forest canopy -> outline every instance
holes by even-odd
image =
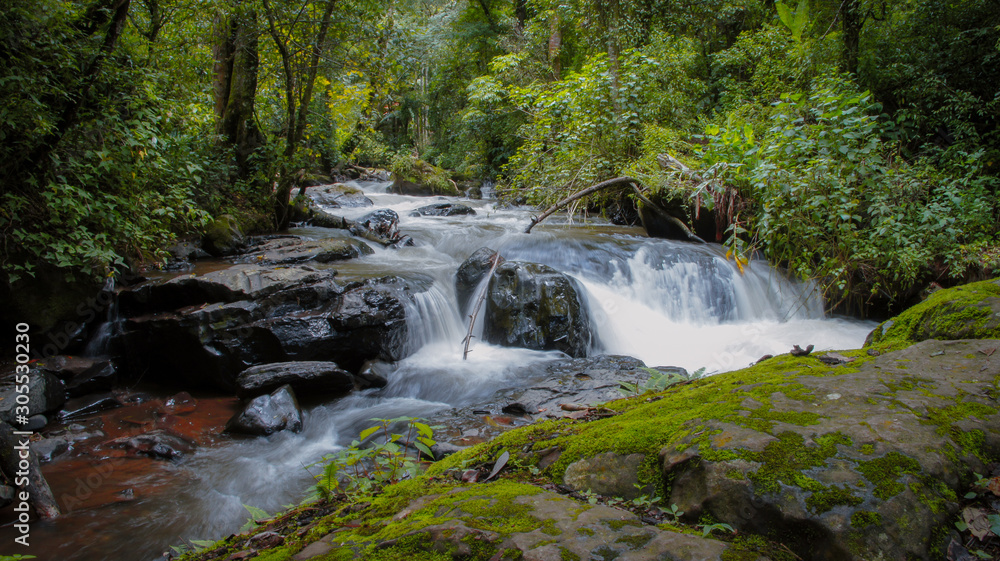
[[[757,255],[824,286],[831,305],[845,302],[853,310],[898,305],[931,282],[948,283],[991,275],[1000,262],[997,194],[1000,154],[1000,4],[995,0],[808,0],[781,2],[770,0],[398,0],[8,0],[0,10],[0,258],[8,290],[44,274],[82,280],[162,262],[173,241],[203,234],[218,217],[233,216],[248,233],[285,228],[295,188],[311,180],[330,180],[349,165],[410,169],[420,160],[447,170],[454,180],[496,180],[498,195],[509,202],[543,205],[604,180],[626,175],[639,179],[652,199],[683,209],[689,222],[704,211],[717,219],[713,240],[727,244],[736,259]],[[588,211],[608,214],[614,205],[637,205],[634,193],[603,194],[587,202]],[[664,154],[686,167],[664,166]]]

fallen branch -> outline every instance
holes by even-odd
[[[486,279],[487,284],[477,300],[476,304],[470,317],[470,322],[468,332],[464,340],[465,345],[463,355],[463,360],[467,360],[467,356],[469,352],[469,347],[473,336],[472,334],[479,311],[484,300],[489,291],[489,282],[502,259],[498,251],[493,257],[493,263]]]
[[[532,217],[531,222],[524,233],[530,233],[533,227],[568,204],[601,190],[614,186],[621,185],[626,185],[632,183],[640,183],[635,178],[624,176],[605,181],[579,191],[550,207],[540,215],[536,217]]]
[[[631,186],[637,197],[646,205],[663,218],[683,231],[689,240],[704,244],[706,242],[695,234],[679,219],[670,214],[645,196],[634,182]]]

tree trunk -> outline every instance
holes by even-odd
[[[243,180],[250,178],[256,171],[251,163],[252,154],[262,143],[263,137],[256,125],[254,114],[259,65],[257,16],[253,10],[237,5],[219,31],[222,36],[216,46],[216,100],[217,132],[234,148],[238,177]]]
[[[864,17],[861,11],[860,0],[844,0],[841,16],[844,44],[843,59],[842,64],[844,71],[853,74],[857,72],[859,53],[860,34],[864,21]]]
[[[548,44],[548,56],[555,81],[561,79],[561,63],[560,56],[562,40],[561,27],[561,21],[558,12],[555,12],[550,23],[550,36]]]

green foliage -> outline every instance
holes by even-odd
[[[809,23],[808,0],[801,0],[794,12],[785,3],[778,1],[774,3],[781,22],[791,31],[793,40],[797,43],[801,43],[803,33]]]
[[[739,252],[760,246],[770,258],[803,277],[819,279],[835,302],[854,294],[895,300],[940,263],[952,276],[961,276],[969,264],[961,252],[961,245],[985,241],[994,233],[995,200],[991,196],[996,180],[982,174],[981,154],[969,155],[963,174],[949,177],[922,161],[908,163],[898,156],[898,147],[884,139],[893,132],[892,125],[879,118],[879,106],[868,92],[859,92],[844,78],[821,77],[806,94],[786,94],[774,106],[768,129],[756,135],[755,124],[732,118],[725,126],[707,126],[704,164],[730,163],[728,179],[739,187],[741,196],[753,205],[753,214],[744,222],[733,223],[729,243]]]
[[[579,72],[572,72],[559,82],[534,83],[526,87],[507,86],[511,100],[529,119],[519,130],[523,142],[505,168],[514,187],[526,193],[531,202],[549,202],[575,190],[619,174],[638,154],[645,126],[649,123],[664,122],[677,126],[688,122],[692,117],[691,108],[701,89],[700,83],[688,77],[685,71],[693,62],[695,54],[690,41],[659,37],[643,50],[630,50],[623,53],[613,63],[604,52],[589,57]]]
[[[323,465],[321,473],[315,476],[317,483],[313,489],[315,495],[327,499],[337,492],[357,495],[367,495],[385,486],[417,475],[420,470],[419,461],[410,456],[407,449],[411,448],[428,457],[433,457],[430,447],[435,444],[432,427],[422,422],[419,418],[405,416],[392,419],[371,419],[379,423],[362,431],[358,440],[354,440],[349,447],[327,456],[319,463]],[[392,433],[393,427],[405,423],[405,434]]]
[[[626,397],[637,395],[641,395],[648,392],[656,393],[664,390],[673,385],[702,377],[706,371],[705,367],[701,367],[696,371],[687,376],[677,372],[664,372],[652,368],[642,367],[650,376],[648,379],[638,383],[634,383],[622,381],[619,382],[619,392]]]

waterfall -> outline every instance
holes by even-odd
[[[85,348],[84,355],[94,357],[101,357],[111,355],[111,346],[113,338],[120,334],[122,318],[119,311],[117,294],[115,290],[115,277],[109,275],[101,292],[107,296],[108,305],[105,311],[105,318],[98,326]]]

